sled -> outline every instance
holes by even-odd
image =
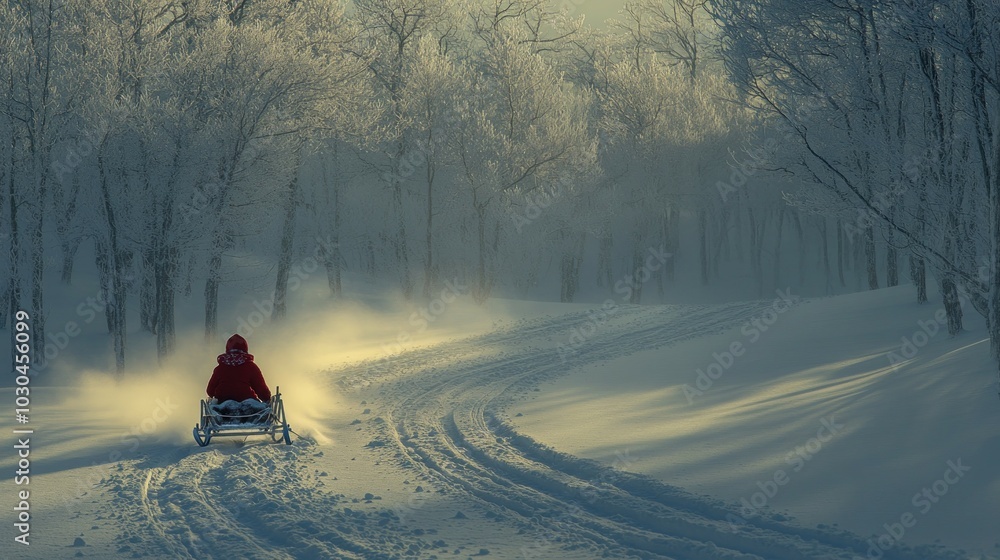
[[[227,414],[220,412],[217,408],[220,403],[215,398],[200,400],[200,420],[193,430],[194,440],[202,447],[207,446],[214,437],[230,437],[268,435],[276,442],[282,439],[286,444],[291,445],[290,435],[291,429],[287,422],[279,388],[275,387],[275,392],[261,410],[248,414]]]

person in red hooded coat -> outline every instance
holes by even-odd
[[[226,353],[219,355],[217,359],[219,365],[215,369],[207,387],[207,394],[217,399],[220,403],[227,400],[233,400],[239,402],[251,399],[267,402],[271,397],[271,393],[258,366],[254,362],[254,356],[248,353],[248,345],[246,340],[239,334],[235,334],[227,340]]]

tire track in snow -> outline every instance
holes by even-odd
[[[806,559],[863,556],[866,545],[861,537],[842,531],[803,528],[761,515],[738,526],[729,522],[739,510],[720,501],[697,496],[641,476],[618,471],[547,449],[517,433],[505,419],[505,409],[538,383],[565,373],[570,367],[603,361],[736,327],[771,306],[769,302],[752,302],[718,306],[623,307],[563,364],[554,349],[535,346],[540,339],[566,336],[566,331],[584,321],[587,314],[579,313],[516,325],[508,330],[401,354],[391,362],[391,371],[355,371],[340,382],[343,387],[364,387],[380,382],[376,391],[386,422],[381,425],[382,435],[393,442],[406,460],[440,483],[477,498],[486,509],[513,519],[523,529],[529,526],[538,536],[540,557],[569,541],[596,557],[624,555],[644,557],[712,559],[729,558]],[[901,547],[887,553],[886,558],[912,559],[955,558],[959,556],[926,548],[916,552]]]

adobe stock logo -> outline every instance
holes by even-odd
[[[799,296],[792,295],[789,287],[784,290],[776,290],[777,297],[772,303],[762,314],[753,317],[743,325],[740,331],[746,342],[739,340],[732,341],[725,351],[712,353],[712,362],[705,367],[697,369],[694,384],[686,384],[681,387],[689,405],[694,403],[695,397],[700,396],[713,387],[715,381],[721,378],[735,363],[737,359],[745,354],[747,347],[757,342],[778,320],[780,316],[788,311],[800,300]]]
[[[911,503],[916,510],[917,514],[912,511],[906,511],[899,515],[898,519],[884,524],[885,533],[867,540],[868,547],[865,557],[855,556],[855,560],[878,560],[884,557],[886,553],[900,543],[908,531],[918,524],[919,516],[927,515],[931,510],[949,491],[952,486],[957,484],[972,468],[962,464],[962,459],[950,460],[946,463],[947,468],[941,477],[912,496]]]
[[[565,364],[569,358],[577,353],[589,340],[593,338],[612,316],[620,310],[620,304],[610,297],[604,301],[599,309],[591,310],[586,313],[587,319],[572,329],[566,343],[558,343],[556,349],[562,363]],[[614,288],[615,293],[621,295],[620,301],[624,304],[630,301],[634,292],[653,277],[653,273],[661,269],[672,256],[672,253],[667,252],[662,244],[658,249],[649,247],[643,265],[639,267],[631,274],[626,275],[615,283]]]
[[[913,358],[941,332],[947,333],[947,328],[942,328],[947,325],[948,320],[946,311],[943,307],[937,309],[932,318],[916,321],[917,328],[908,336],[900,337],[901,342],[897,349],[891,351],[886,354],[891,368],[895,371],[901,366]],[[962,292],[959,296],[959,306],[963,312],[968,308],[969,300],[969,295]]]
[[[834,414],[821,419],[815,437],[810,438],[801,445],[795,447],[785,455],[784,460],[791,470],[777,469],[765,480],[756,482],[757,490],[748,497],[740,498],[740,515],[728,514],[727,519],[734,530],[736,526],[746,524],[748,519],[760,515],[763,509],[775,498],[782,488],[790,483],[794,474],[802,471],[822,450],[824,446],[844,431],[846,425],[837,422]]]

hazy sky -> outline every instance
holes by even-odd
[[[586,22],[591,25],[603,27],[604,21],[612,17],[616,17],[618,12],[625,5],[625,0],[568,0],[567,3],[571,6],[575,6],[575,14],[584,14],[586,17]]]

